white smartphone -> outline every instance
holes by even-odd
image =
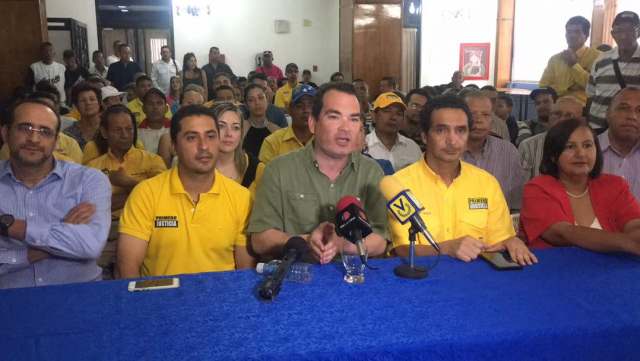
[[[177,288],[180,286],[180,282],[178,278],[174,277],[175,278],[168,278],[148,280],[131,281],[128,285],[128,291],[133,292],[138,291],[142,291],[164,289]]]

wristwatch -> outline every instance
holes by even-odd
[[[7,237],[9,229],[13,224],[15,220],[14,216],[10,214],[4,214],[0,215],[0,236],[4,236]]]

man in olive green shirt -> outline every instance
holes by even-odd
[[[260,255],[273,256],[281,252],[282,247],[291,236],[298,235],[307,240],[315,259],[324,264],[330,262],[342,246],[356,248],[353,244],[336,235],[334,223],[337,203],[343,196],[350,195],[359,197],[374,232],[364,239],[370,256],[382,255],[386,246],[386,203],[377,186],[384,173],[375,161],[360,154],[359,150],[362,126],[359,103],[352,85],[347,83],[330,83],[320,88],[314,99],[312,113],[309,117],[309,128],[314,135],[314,140],[301,149],[274,159],[267,166],[257,191],[254,206],[247,231],[251,236],[252,249]]]

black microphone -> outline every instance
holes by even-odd
[[[289,272],[292,265],[305,255],[309,250],[307,242],[302,238],[298,236],[294,236],[289,239],[285,245],[283,251],[284,255],[281,262],[275,272],[264,279],[264,281],[260,284],[258,292],[260,297],[266,300],[273,300],[279,293],[284,279]]]
[[[336,223],[336,233],[350,242],[356,245],[361,262],[371,269],[376,269],[368,265],[367,256],[363,239],[373,232],[360,201],[355,196],[343,196],[337,204]]]

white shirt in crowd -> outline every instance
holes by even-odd
[[[119,61],[120,60],[119,57],[116,56],[112,54],[113,55],[109,55],[106,60],[106,65],[108,66]]]
[[[108,65],[105,65],[104,71],[102,72],[101,72],[97,69],[96,68],[95,63],[94,66],[93,64],[89,70],[90,75],[91,74],[94,74],[98,76],[102,79],[106,79],[108,71]]]
[[[170,59],[168,63],[163,60],[161,59],[153,64],[152,68],[151,77],[153,82],[153,86],[161,90],[166,94],[168,94],[170,87],[170,81],[171,77],[176,76],[180,71],[181,67],[174,59]]]
[[[34,83],[38,83],[40,81],[44,79],[48,80],[49,82],[57,88],[60,94],[60,103],[64,103],[66,101],[65,88],[64,90],[65,78],[65,73],[66,69],[64,65],[61,64],[54,61],[50,64],[46,64],[41,61],[33,63],[30,67],[34,74]]]
[[[138,129],[138,137],[142,142],[144,146],[146,151],[156,154],[158,153],[158,149],[159,141],[162,135],[169,133],[170,129],[164,127],[159,129],[154,129],[148,128]]]
[[[419,160],[422,155],[422,151],[415,141],[400,134],[391,150],[388,149],[377,136],[375,130],[366,136],[366,141],[369,155],[375,159],[385,159],[391,162],[395,172]]]

